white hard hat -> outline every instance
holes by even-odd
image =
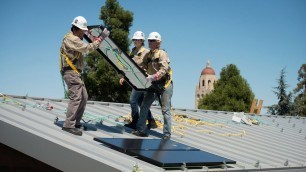
[[[77,27],[82,30],[88,30],[87,26],[87,22],[85,18],[81,16],[78,16],[73,20],[72,25],[73,25]]]
[[[161,41],[162,39],[161,40],[161,35],[157,32],[151,32],[148,37],[148,40],[157,40]]]
[[[145,36],[143,32],[141,31],[136,31],[133,36],[132,39],[140,39],[145,40]]]

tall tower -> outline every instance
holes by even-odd
[[[211,68],[210,63],[210,61],[208,61],[205,68],[202,70],[201,75],[199,79],[199,82],[196,87],[195,92],[195,109],[199,108],[198,107],[198,104],[199,100],[205,96],[205,95],[210,93],[213,89],[214,91],[214,84],[218,79],[215,74],[215,72],[213,68]]]

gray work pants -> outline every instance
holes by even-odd
[[[66,119],[64,123],[63,127],[70,128],[75,128],[75,125],[80,125],[80,122],[84,113],[88,97],[88,96],[85,85],[80,76],[80,75],[71,70],[69,70],[64,72],[64,76],[63,77],[68,88],[69,96],[70,101],[69,101],[66,115]]]
[[[165,90],[161,95],[162,111],[162,112],[164,119],[164,126],[163,131],[164,135],[169,136],[171,136],[172,121],[171,108],[171,100],[173,92],[173,83],[171,83]],[[144,98],[141,105],[140,112],[140,116],[136,127],[138,131],[145,133],[148,133],[149,130],[146,125],[146,121],[148,116],[148,112],[152,104],[156,98],[156,93],[150,92],[145,92],[144,94]]]

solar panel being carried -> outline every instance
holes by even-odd
[[[123,75],[127,83],[136,90],[140,91],[144,91],[145,90],[151,86],[151,83],[146,81],[146,75],[144,71],[124,52],[118,47],[110,37],[105,37],[99,46],[97,50],[112,66],[118,73]],[[100,37],[104,28],[104,27],[100,25],[100,26],[96,25],[98,26],[88,26],[88,32],[85,32],[84,38],[90,43],[93,42],[94,38],[96,37]]]

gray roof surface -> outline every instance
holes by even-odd
[[[28,97],[24,96],[13,96],[5,97],[1,95],[0,102],[0,142],[63,171],[85,170],[96,171],[103,169],[109,171],[131,171],[136,164],[144,171],[164,171],[164,169],[138,159],[108,148],[93,140],[94,137],[113,138],[136,138],[129,129],[122,127],[123,123],[116,121],[117,117],[130,114],[130,105],[126,104],[102,102],[88,101],[84,117],[85,120],[92,120],[93,124],[102,120],[103,124],[97,124],[98,131],[84,131],[81,137],[70,134],[61,130],[62,129],[52,123],[57,116],[60,120],[65,120],[65,111],[69,100]],[[251,126],[240,123],[236,123],[232,121],[233,112],[173,108],[172,115],[187,116],[187,118],[173,118],[173,127],[172,140],[236,161],[238,163],[225,166],[209,167],[202,167],[202,169],[188,169],[188,171],[236,171],[277,170],[285,169],[306,171],[306,129],[305,118],[301,117],[283,116],[252,115],[246,114],[246,116],[258,120],[260,124]],[[151,111],[156,119],[163,119],[160,107],[152,106]],[[153,129],[149,138],[160,138],[162,134],[162,128]],[[184,171],[184,169],[167,170],[175,171]],[[198,121],[190,121],[191,118],[198,119]],[[76,161],[75,165],[71,165],[72,160]],[[47,109],[52,105],[53,109]]]

